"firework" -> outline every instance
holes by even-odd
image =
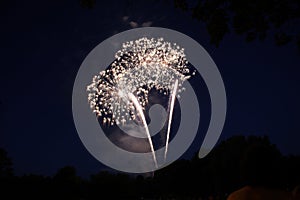
[[[177,79],[174,85],[173,90],[170,97],[169,108],[168,107],[169,113],[168,111],[169,118],[168,116],[168,121],[167,136],[165,144],[165,148],[164,159],[166,160],[168,149],[169,138],[171,126],[172,119],[174,106],[175,100],[175,96],[177,91],[178,85],[178,81]]]
[[[131,93],[128,94],[128,95],[130,99],[133,103],[137,110],[140,116],[148,138],[152,154],[153,158],[156,168],[158,168],[157,161],[153,145],[150,133],[149,132],[149,131],[144,114],[143,115],[143,110],[141,106],[138,102],[137,98]]]
[[[87,88],[89,104],[94,113],[102,120],[104,124],[112,125],[117,124],[123,124],[130,120],[136,120],[138,116],[142,117],[143,111],[148,102],[148,94],[152,88],[168,96],[172,90],[171,108],[174,104],[175,94],[185,91],[181,84],[196,72],[191,72],[187,66],[188,62],[185,57],[184,50],[174,43],[165,42],[162,38],[156,39],[141,38],[137,40],[124,43],[121,50],[117,51],[115,55],[115,61],[105,70],[94,76],[92,83]],[[153,153],[154,152],[149,131],[147,133],[147,124],[143,123],[146,129],[147,135]],[[169,119],[166,145],[168,143],[171,120]],[[172,118],[173,107],[169,111],[169,117]]]

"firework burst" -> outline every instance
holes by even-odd
[[[115,60],[108,69],[100,72],[99,75],[94,76],[92,83],[87,87],[89,104],[94,113],[103,120],[103,124],[113,125],[123,124],[130,120],[137,120],[144,126],[151,150],[155,167],[158,168],[156,157],[152,141],[143,111],[148,102],[148,94],[152,88],[166,95],[170,95],[168,128],[167,132],[166,147],[164,157],[166,159],[168,148],[169,139],[175,96],[179,97],[179,93],[183,91],[182,83],[196,72],[191,73],[187,66],[188,62],[185,57],[184,50],[177,45],[166,42],[161,38],[155,39],[142,38],[135,41],[126,42],[122,45],[122,49],[115,54]]]
[[[135,95],[140,105],[144,109],[148,102],[148,94],[151,89],[155,89],[163,94],[168,95],[172,89],[176,81],[178,81],[178,87],[177,94],[185,90],[181,84],[193,74],[187,66],[188,62],[185,57],[184,50],[177,45],[166,42],[161,38],[157,39],[142,38],[137,40],[124,43],[121,48],[115,55],[115,60],[107,70],[99,72],[99,75],[94,76],[92,83],[87,87],[88,95],[88,100],[91,108],[97,116],[102,118],[103,123],[111,125],[125,123],[129,120],[136,120],[140,114],[133,104],[128,95],[129,93]]]

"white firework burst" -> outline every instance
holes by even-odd
[[[163,41],[163,38],[155,39],[142,38],[137,40],[124,43],[121,50],[116,53],[115,60],[108,69],[100,72],[99,75],[94,76],[93,81],[87,88],[88,94],[88,100],[91,108],[97,116],[102,117],[103,123],[111,125],[122,123],[126,123],[126,121],[136,119],[140,114],[136,109],[128,95],[132,94],[137,97],[138,102],[144,109],[148,102],[148,94],[151,89],[155,89],[160,92],[166,95],[171,91],[176,81],[178,85],[178,93],[185,91],[181,84],[196,72],[191,72],[187,66],[188,62],[184,53],[184,49],[175,44]]]

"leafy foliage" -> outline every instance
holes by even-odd
[[[246,41],[263,40],[267,37],[273,37],[278,46],[284,45],[290,42],[295,42],[300,50],[300,2],[296,0],[267,0],[263,1],[257,0],[198,0],[196,4],[194,5],[189,4],[187,0],[174,0],[175,6],[185,11],[190,11],[194,18],[204,23],[210,36],[211,43],[217,46],[219,45],[225,35],[231,31],[239,35],[244,35]]]

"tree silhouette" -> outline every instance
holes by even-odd
[[[11,177],[13,174],[13,164],[11,160],[8,156],[6,151],[4,149],[0,148],[0,178]]]
[[[186,12],[189,12],[193,18],[204,24],[209,35],[211,44],[212,44],[218,47],[225,35],[231,32],[244,36],[247,42],[257,40],[261,41],[268,37],[273,38],[276,45],[280,46],[285,45],[291,42],[296,43],[300,52],[300,1],[296,0],[242,0],[199,0],[195,2],[184,0],[173,0],[174,6]],[[80,0],[80,5],[84,8],[93,9],[96,3],[96,0]],[[134,2],[128,0],[128,7]],[[152,0],[148,0],[148,3],[156,3]],[[163,0],[163,2],[170,3],[170,0]]]
[[[300,185],[300,170],[299,172],[300,166],[300,156],[291,155],[284,158],[284,167],[285,171],[284,178],[283,182],[287,184],[286,187],[293,188],[294,188],[298,185]]]
[[[217,46],[219,45],[225,35],[231,31],[239,35],[244,35],[246,41],[263,40],[267,37],[273,37],[275,42],[279,46],[284,45],[292,41],[297,44],[300,51],[300,31],[299,27],[300,23],[300,2],[296,0],[242,0],[244,1],[236,0],[198,0],[195,5],[191,5],[185,0],[174,0],[176,7],[186,11],[190,11],[194,18],[204,23],[209,34],[211,43]]]
[[[83,179],[77,176],[76,169],[72,166],[66,166],[58,170],[56,174],[52,177],[48,177],[37,175],[12,176],[12,162],[7,156],[6,150],[1,149],[1,169],[6,169],[1,171],[0,184],[1,193],[0,198],[8,196],[12,199],[18,198],[20,194],[22,198],[31,199],[144,199],[199,199],[200,197],[206,199],[221,199],[225,200],[229,194],[233,192],[228,199],[243,199],[242,196],[253,195],[265,196],[265,199],[272,199],[291,196],[293,191],[296,196],[300,183],[300,156],[282,156],[276,147],[272,144],[266,136],[261,137],[257,136],[234,136],[219,143],[206,158],[200,159],[196,156],[190,160],[186,160],[180,159],[166,167],[156,171],[154,176],[137,175],[103,171],[93,175],[88,179]]]
[[[8,157],[7,153],[4,149],[0,148],[0,192],[0,199],[1,199],[8,196],[12,194],[12,189],[14,184],[13,167],[12,167],[13,165],[12,160]]]
[[[54,181],[55,180],[62,182],[70,182],[68,183],[76,182],[77,180],[76,169],[72,166],[66,166],[62,168],[58,170],[58,171],[54,177]]]
[[[271,187],[280,187],[281,181],[281,173],[283,173],[283,170],[281,162],[281,155],[275,146],[271,145],[268,141],[260,140],[262,141],[252,141],[245,150],[242,158],[240,162],[241,170],[241,174],[242,182],[246,185],[256,186]]]
[[[84,8],[92,9],[95,5],[96,1],[94,0],[80,0],[80,5]]]
[[[66,166],[62,168],[58,170],[58,171],[53,178],[53,189],[55,192],[55,196],[58,197],[62,197],[66,199],[77,199],[81,196],[81,192],[80,187],[81,179],[77,176],[75,167],[70,166]]]
[[[128,175],[119,173],[117,174],[113,174],[106,171],[102,171],[97,174],[93,175],[91,175],[90,182],[90,196],[94,199],[99,199],[99,197],[104,197],[112,199],[124,199],[125,197],[129,197],[133,198],[136,195],[140,193],[140,191],[136,190],[134,192],[132,182],[129,177]]]

